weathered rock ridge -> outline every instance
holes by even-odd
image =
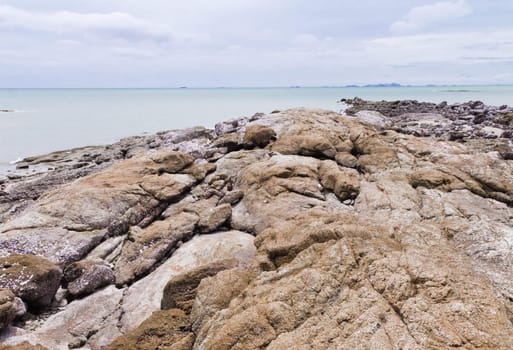
[[[31,175],[23,165],[20,174],[4,181],[0,229],[0,342],[0,349],[184,349],[513,349],[513,161],[480,140],[492,141],[473,132],[456,142],[436,134],[422,135],[397,126],[401,113],[362,112],[359,118],[327,111],[297,109],[219,123],[214,130],[200,129],[168,132],[125,142],[125,151],[102,162],[89,161],[82,167],[72,166],[87,153],[92,160],[108,155],[108,148],[80,149],[45,160],[41,157],[24,161],[28,169],[62,162],[61,167]]]

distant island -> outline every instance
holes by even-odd
[[[404,86],[398,83],[378,83],[380,84],[375,84],[357,85],[347,85],[343,87],[350,88],[360,88],[379,87],[404,87]]]

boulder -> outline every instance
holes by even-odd
[[[9,289],[24,301],[31,307],[37,309],[48,306],[51,302],[61,282],[62,272],[60,268],[42,257],[33,255],[11,255],[7,257],[0,258],[0,287]]]
[[[232,210],[230,204],[222,204],[220,205],[209,209],[202,213],[198,223],[198,227],[201,233],[207,233],[215,231],[227,221],[228,221],[231,216]]]
[[[342,168],[332,161],[322,161],[319,165],[319,176],[321,180],[321,184],[327,189],[332,190],[338,198],[342,201],[349,199],[355,199],[359,192],[359,175],[356,170],[348,168]]]
[[[110,265],[103,260],[99,259],[93,260],[82,260],[69,265],[64,269],[63,279],[67,284],[68,291],[73,297],[83,296],[91,293],[98,289],[110,284],[114,283],[115,280],[113,271]]]
[[[272,141],[276,139],[276,132],[271,128],[261,125],[251,125],[247,126],[245,134],[244,133],[243,144],[247,147],[260,147],[262,148],[266,146]]]
[[[226,148],[227,153],[228,152],[232,152],[238,150],[240,150],[243,146],[243,145],[240,134],[236,132],[231,132],[233,133],[227,133],[220,136],[214,140],[212,144],[214,147],[221,148]]]
[[[340,152],[336,154],[335,159],[337,163],[341,166],[350,168],[354,168],[356,167],[358,163],[358,159],[350,153],[348,152]]]
[[[17,310],[16,305],[15,296],[10,290],[6,289],[0,289],[0,331],[8,326],[16,317]]]
[[[194,342],[194,335],[190,330],[188,317],[182,310],[174,309],[163,311],[156,311],[146,320],[136,328],[127,334],[118,338],[105,348],[105,350],[123,350],[127,349],[142,350],[167,349],[178,350],[188,350],[192,349]]]
[[[282,136],[272,145],[272,150],[283,154],[294,155],[298,155],[320,157],[333,159],[336,155],[337,151],[333,144],[324,135],[306,134],[302,135],[298,135],[290,134]]]

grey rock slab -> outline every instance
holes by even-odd
[[[256,250],[253,244],[254,236],[238,231],[230,231],[197,236],[180,247],[168,260],[149,275],[130,286],[123,301],[122,308],[121,329],[125,332],[137,327],[155,311],[160,309],[164,288],[170,279],[200,266],[206,265],[229,259],[237,259],[240,266],[249,266],[253,261]]]
[[[116,313],[123,296],[123,290],[110,286],[98,292],[83,299],[74,301],[67,306],[64,310],[55,314],[50,317],[37,329],[33,332],[25,334],[16,334],[3,340],[5,344],[14,345],[22,342],[27,341],[33,344],[39,343],[53,350],[68,350],[69,344],[75,343],[77,339],[83,337],[88,338],[96,334],[100,331],[105,331],[108,326],[105,322],[110,317]],[[109,329],[111,335],[103,340],[104,345],[110,343],[119,333],[116,334],[115,327]],[[100,349],[100,347],[95,346],[91,346],[91,349]]]

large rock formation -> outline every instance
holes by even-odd
[[[414,108],[398,103],[403,110],[386,115],[386,110],[360,111],[360,118],[319,110],[292,110],[217,124],[215,130],[195,129],[172,141],[127,149],[126,154],[84,174],[65,172],[75,180],[62,185],[47,182],[47,192],[15,197],[25,182],[42,181],[40,175],[5,180],[4,189],[20,210],[5,211],[0,229],[0,268],[7,270],[21,255],[46,262],[40,270],[58,271],[58,284],[46,288],[37,277],[14,279],[0,293],[0,313],[6,315],[0,339],[6,345],[30,348],[30,344],[51,349],[385,349],[513,349],[513,163],[491,144],[510,146],[508,138],[483,138],[473,131],[451,142],[449,121],[447,135],[421,134],[399,125]],[[47,293],[38,308],[20,318],[14,303],[18,296],[31,306],[23,288],[34,283]],[[467,120],[439,113],[453,108],[421,104],[418,127],[434,120]],[[425,122],[428,106],[431,120]]]

